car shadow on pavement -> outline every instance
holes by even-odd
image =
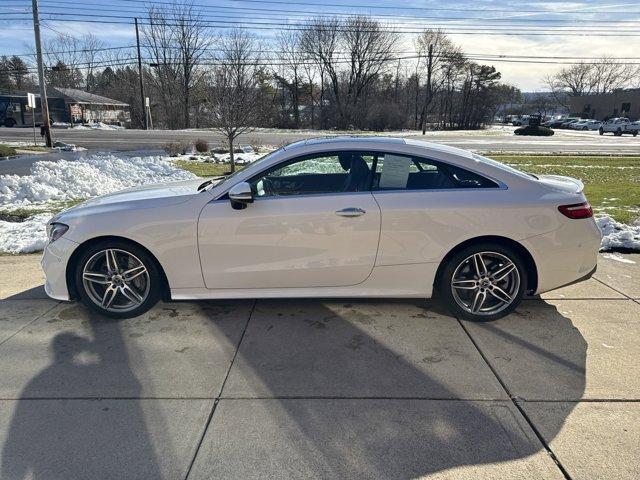
[[[514,468],[530,472],[522,478],[541,478],[560,474],[536,435],[504,391],[458,321],[441,312],[437,304],[370,300],[258,300],[192,469],[189,479],[222,478],[413,478],[461,467],[475,466],[469,473],[476,478],[510,478]],[[543,397],[545,392],[571,390],[579,399],[585,388],[586,341],[568,318],[546,302],[530,302],[508,317],[482,327],[479,345],[488,362],[509,355],[506,367],[498,372],[503,382],[516,385],[510,395],[518,397],[520,384]],[[523,460],[520,466],[498,467],[496,463]],[[566,416],[550,429],[555,437]],[[511,377],[525,371],[524,378]]]
[[[83,324],[91,335],[86,336],[63,330],[56,334],[50,342],[51,364],[41,371],[24,387],[16,404],[3,448],[0,476],[3,480],[30,478],[39,479],[124,478],[161,478],[161,472],[147,424],[150,412],[143,410],[139,399],[141,391],[140,384],[129,365],[130,345],[126,345],[118,322],[86,314]],[[95,393],[107,391],[110,382],[117,384],[119,391],[127,390],[127,398],[102,400]],[[61,399],[57,392],[64,392]]]

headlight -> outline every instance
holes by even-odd
[[[49,239],[49,242],[53,242],[60,238],[64,233],[68,231],[69,226],[65,224],[55,222],[57,223],[52,223],[47,225],[47,235]]]

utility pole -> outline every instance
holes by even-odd
[[[138,62],[139,74],[140,88],[141,100],[141,104],[143,113],[144,123],[144,129],[147,130],[149,129],[149,120],[145,95],[144,83],[142,62],[141,53],[139,31],[138,23],[138,19],[134,17],[135,24],[137,47]]]
[[[34,26],[35,45],[36,49],[37,63],[41,102],[42,122],[46,145],[50,149],[53,145],[50,126],[50,122],[45,79],[41,44],[39,15],[38,4],[38,0],[32,0],[32,7]]]

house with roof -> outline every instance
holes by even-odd
[[[91,93],[82,90],[71,88],[51,87],[57,97],[61,97],[64,101],[68,111],[71,123],[95,123],[100,122],[108,124],[128,125],[131,121],[129,104]]]

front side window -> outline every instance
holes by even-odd
[[[289,160],[258,175],[249,182],[256,198],[278,196],[319,194],[368,191],[371,180],[371,167],[373,163],[372,157],[358,152],[324,152]]]
[[[373,184],[373,190],[419,190],[465,188],[494,188],[498,186],[495,182],[467,170],[449,164],[416,157],[387,153],[377,157],[375,178]]]

